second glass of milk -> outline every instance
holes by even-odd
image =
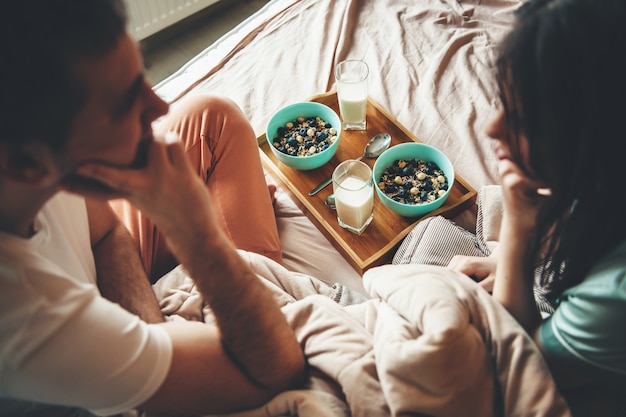
[[[367,84],[369,69],[366,63],[360,60],[346,60],[339,63],[335,68],[335,77],[337,85],[337,91],[342,122],[342,128],[345,130],[366,130],[366,110],[368,91]]]
[[[358,160],[347,160],[338,165],[333,172],[333,185],[338,221],[340,226],[356,234],[361,234],[371,222],[373,218],[374,194],[374,187],[372,171],[368,165]]]

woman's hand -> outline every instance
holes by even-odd
[[[501,181],[505,216],[505,219],[514,222],[513,227],[521,232],[525,235],[534,230],[539,209],[545,201],[549,191],[543,183],[532,179],[525,175],[519,167],[509,159],[501,159],[498,163],[498,168]]]
[[[448,265],[449,268],[461,272],[477,281],[479,285],[489,292],[493,291],[493,285],[495,277],[497,258],[494,251],[489,257],[484,257],[466,256],[458,255],[454,256]]]
[[[546,200],[546,195],[539,192],[545,185],[526,176],[519,167],[507,158],[500,158],[498,164],[502,187],[504,209],[499,238],[499,259],[492,294],[518,321],[531,335],[540,321],[540,315],[535,302],[533,290],[534,274],[534,254],[530,245],[536,232],[537,215],[541,206]]]

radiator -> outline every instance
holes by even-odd
[[[125,0],[129,21],[129,30],[135,39],[139,41],[148,37],[186,18],[212,4],[216,3],[221,0]]]

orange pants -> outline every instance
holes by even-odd
[[[243,113],[235,103],[225,98],[203,95],[189,97],[173,106],[169,114],[155,124],[155,135],[173,131],[177,133],[184,144],[190,161],[206,184],[211,196],[220,226],[238,248],[261,254],[282,263],[282,254],[272,202],[260,160],[258,146],[254,132]],[[151,281],[155,281],[177,264],[167,247],[164,238],[152,222],[125,200],[116,200],[111,202],[112,207],[138,243],[145,268]]]

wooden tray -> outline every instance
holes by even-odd
[[[438,209],[424,216],[409,218],[397,215],[382,204],[376,196],[375,200],[373,221],[361,235],[354,234],[340,227],[337,221],[336,212],[325,205],[325,199],[333,190],[331,184],[313,196],[307,195],[315,186],[332,175],[333,170],[341,161],[358,158],[362,154],[367,141],[377,133],[386,132],[392,136],[391,146],[410,141],[421,142],[416,137],[391,116],[377,103],[368,98],[367,111],[367,131],[342,131],[340,144],[336,153],[328,163],[318,169],[307,171],[300,171],[289,167],[279,162],[272,152],[264,134],[258,138],[263,165],[277,181],[281,184],[307,216],[361,275],[367,269],[390,261],[402,240],[420,220],[431,216],[442,215],[451,219],[475,202],[476,192],[464,179],[457,175],[451,192],[445,203]],[[311,98],[310,100],[325,104],[339,112],[337,93],[332,91]],[[375,160],[365,158],[362,160],[372,168]]]

